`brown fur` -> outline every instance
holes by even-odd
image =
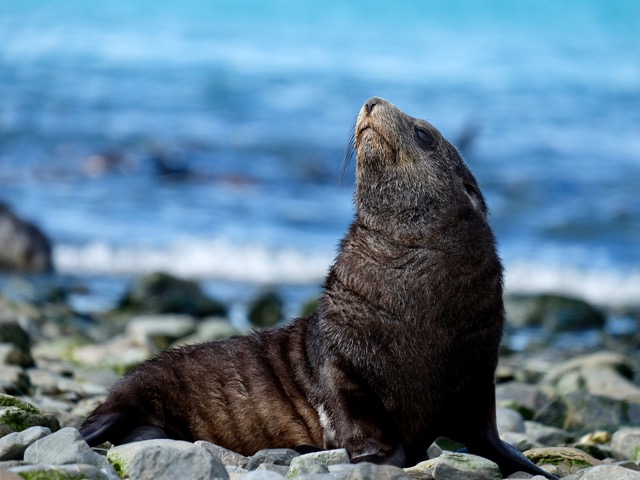
[[[486,206],[475,180],[455,149],[427,122],[408,116],[384,100],[372,98],[363,106],[357,122],[355,143],[357,155],[356,215],[325,282],[325,290],[317,310],[307,318],[298,319],[282,329],[169,351],[148,362],[116,384],[106,401],[88,417],[81,432],[92,445],[108,439],[116,443],[159,436],[189,440],[204,439],[247,455],[262,448],[293,447],[304,444],[347,449],[353,461],[371,461],[402,466],[420,461],[434,438],[443,435],[465,443],[470,451],[498,461],[505,475],[521,469],[553,478],[504,445],[498,438],[495,423],[494,375],[503,326],[502,269],[488,222]]]

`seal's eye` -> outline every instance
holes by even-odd
[[[431,134],[426,130],[417,126],[415,129],[416,136],[420,144],[423,148],[427,148],[432,146],[433,142],[433,138]]]

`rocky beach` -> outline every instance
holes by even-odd
[[[24,295],[0,295],[0,405],[0,479],[179,479],[262,479],[303,478],[307,480],[353,479],[502,479],[497,465],[485,459],[464,453],[460,446],[442,437],[430,447],[422,463],[405,469],[367,464],[350,465],[344,449],[300,455],[289,449],[263,450],[248,458],[206,442],[155,440],[114,447],[107,444],[91,450],[77,430],[85,416],[102,400],[111,384],[136,365],[166,348],[193,342],[214,341],[245,333],[236,329],[227,316],[229,307],[203,293],[197,283],[159,272],[135,280],[112,310],[85,314],[75,313],[66,300],[69,292],[50,282],[48,289],[27,279],[14,280]],[[555,295],[508,296],[506,303],[508,321],[497,378],[497,417],[501,437],[543,468],[563,479],[640,479],[640,339],[637,334],[638,310],[605,310],[579,300]],[[283,320],[283,301],[275,290],[252,299],[248,314],[254,328],[269,328]],[[532,478],[527,474],[515,474],[508,478]],[[526,343],[517,337],[529,331]],[[624,318],[628,328],[618,327]]]

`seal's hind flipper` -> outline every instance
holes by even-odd
[[[124,414],[120,412],[109,412],[111,413],[99,414],[94,414],[87,418],[81,427],[80,432],[85,441],[92,447],[110,440],[114,431],[121,428],[119,426],[123,420]]]
[[[164,430],[159,427],[150,425],[142,425],[132,429],[122,440],[120,443],[124,444],[139,441],[155,439],[164,439],[169,438],[166,434]]]
[[[506,476],[518,471],[526,472],[535,475],[541,475],[551,480],[558,480],[558,478],[542,469],[533,463],[518,450],[513,446],[502,441],[499,437],[497,431],[491,432],[484,432],[474,441],[466,444],[469,453],[485,457],[491,460],[499,465],[502,474]]]
[[[80,432],[86,442],[91,446],[95,446],[105,442],[109,441],[117,445],[139,441],[153,439],[164,439],[168,437],[165,431],[159,427],[151,425],[136,425],[129,416],[122,412],[118,412],[98,413],[94,412],[84,423],[81,428]]]

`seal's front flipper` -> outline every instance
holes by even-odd
[[[469,453],[482,456],[489,459],[498,464],[503,475],[507,476],[515,472],[520,471],[526,472],[535,475],[541,475],[551,480],[558,480],[558,478],[542,469],[533,463],[514,447],[500,440],[497,431],[493,430],[492,432],[483,432],[477,436],[474,440],[466,443]]]
[[[325,365],[324,370],[327,374],[325,380],[327,387],[322,402],[318,408],[320,420],[323,430],[323,441],[325,449],[345,448],[349,454],[352,463],[367,462],[378,464],[389,464],[404,468],[406,461],[405,451],[400,441],[396,425],[380,399],[366,381],[345,366]]]
[[[164,430],[159,427],[150,425],[142,425],[132,429],[120,442],[122,444],[129,443],[146,440],[157,439],[165,439],[169,438],[166,434]]]

